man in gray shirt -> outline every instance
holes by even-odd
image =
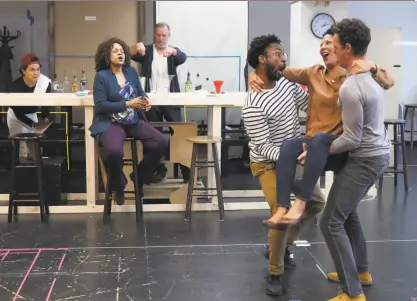
[[[361,157],[371,157],[389,154],[390,143],[384,123],[384,105],[385,91],[373,78],[370,72],[365,73],[349,76],[339,90],[339,105],[342,109],[343,133],[341,136],[334,140],[331,146],[331,153],[340,153],[350,151],[350,156]]]
[[[339,296],[328,301],[366,301],[361,284],[371,284],[372,280],[368,267],[366,243],[358,215],[357,208],[361,200],[387,167],[389,161],[390,143],[384,124],[384,89],[374,81],[370,73],[348,76],[339,91],[339,104],[342,108],[343,134],[332,142],[329,153],[351,152],[345,165],[338,174],[331,188],[321,221],[320,227],[335,265],[336,273],[329,273],[328,278],[334,281],[340,281],[342,290]],[[349,73],[354,61],[365,57],[371,38],[370,29],[359,19],[344,19],[333,27],[334,32],[333,43],[336,55],[341,65]]]

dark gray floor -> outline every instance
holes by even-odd
[[[5,216],[0,216],[0,263],[0,300],[71,301],[96,300],[102,301],[115,300],[230,301],[273,300],[264,294],[267,262],[261,255],[262,246],[265,242],[267,233],[260,221],[268,216],[268,211],[226,211],[226,221],[219,222],[218,213],[194,213],[190,224],[183,222],[183,213],[145,213],[143,222],[136,226],[134,214],[113,214],[110,225],[103,225],[100,214],[52,215],[49,223],[41,224],[37,215],[19,216],[18,221],[8,225]],[[381,197],[361,203],[360,214],[367,240],[370,265],[375,285],[365,290],[369,301],[410,301],[417,297],[417,198],[415,194],[417,166],[410,166],[410,190],[407,196],[403,191],[401,175],[398,189],[394,190],[392,178],[386,177]],[[318,228],[311,227],[301,235],[300,240],[308,240],[310,247],[293,247],[297,264],[296,269],[287,273],[285,279],[287,290],[284,296],[275,300],[323,301],[335,297],[339,285],[328,282],[322,274],[333,270],[331,259]]]

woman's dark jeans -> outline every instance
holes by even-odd
[[[99,144],[104,156],[104,160],[107,166],[111,171],[110,186],[112,190],[117,190],[124,189],[127,183],[123,170],[123,158],[124,154],[123,149],[125,138],[130,137],[140,140],[143,146],[143,159],[138,165],[138,179],[143,184],[150,184],[159,163],[168,148],[168,140],[157,130],[147,123],[141,120],[137,123],[132,125],[128,125],[113,123],[110,125],[106,132],[99,135]]]
[[[314,188],[323,172],[330,171],[339,172],[346,162],[348,153],[329,155],[329,150],[332,143],[338,136],[324,133],[320,133],[310,138],[298,138],[285,140],[282,144],[278,161],[276,165],[277,195],[277,205],[288,208],[290,207],[290,197],[292,190],[292,184],[294,180],[296,169],[298,162],[298,157],[303,151],[302,143],[307,143],[307,155],[305,159],[303,176],[301,182],[300,189],[297,193],[296,197],[306,202],[311,200]]]

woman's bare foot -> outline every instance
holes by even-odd
[[[269,219],[262,222],[264,226],[268,227],[269,228],[275,229],[279,228],[280,222],[283,217],[286,213],[287,212],[287,208],[283,207],[278,207],[277,210],[273,216]]]
[[[281,218],[279,222],[285,224],[296,224],[300,219],[304,213],[306,204],[306,202],[301,200],[297,198],[292,205],[286,214]]]

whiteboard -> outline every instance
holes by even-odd
[[[187,73],[190,72],[190,77],[194,87],[198,83],[202,84],[204,90],[211,92],[215,90],[213,80],[224,80],[222,90],[226,92],[239,91],[241,83],[240,79],[243,72],[243,70],[240,56],[213,56],[199,57],[193,56],[187,58],[187,61],[182,65],[177,68],[178,75],[181,91],[184,92],[186,77],[187,79]],[[199,75],[199,81],[197,78],[197,72]]]
[[[245,91],[244,75],[243,71],[245,64],[248,47],[248,1],[156,1],[156,22],[165,22],[170,25],[171,31],[170,45],[179,48],[188,55],[187,63],[177,69],[181,90],[184,91],[184,84],[189,70],[194,83],[197,71],[204,81],[208,77],[211,82],[215,79],[224,81],[223,91]]]

